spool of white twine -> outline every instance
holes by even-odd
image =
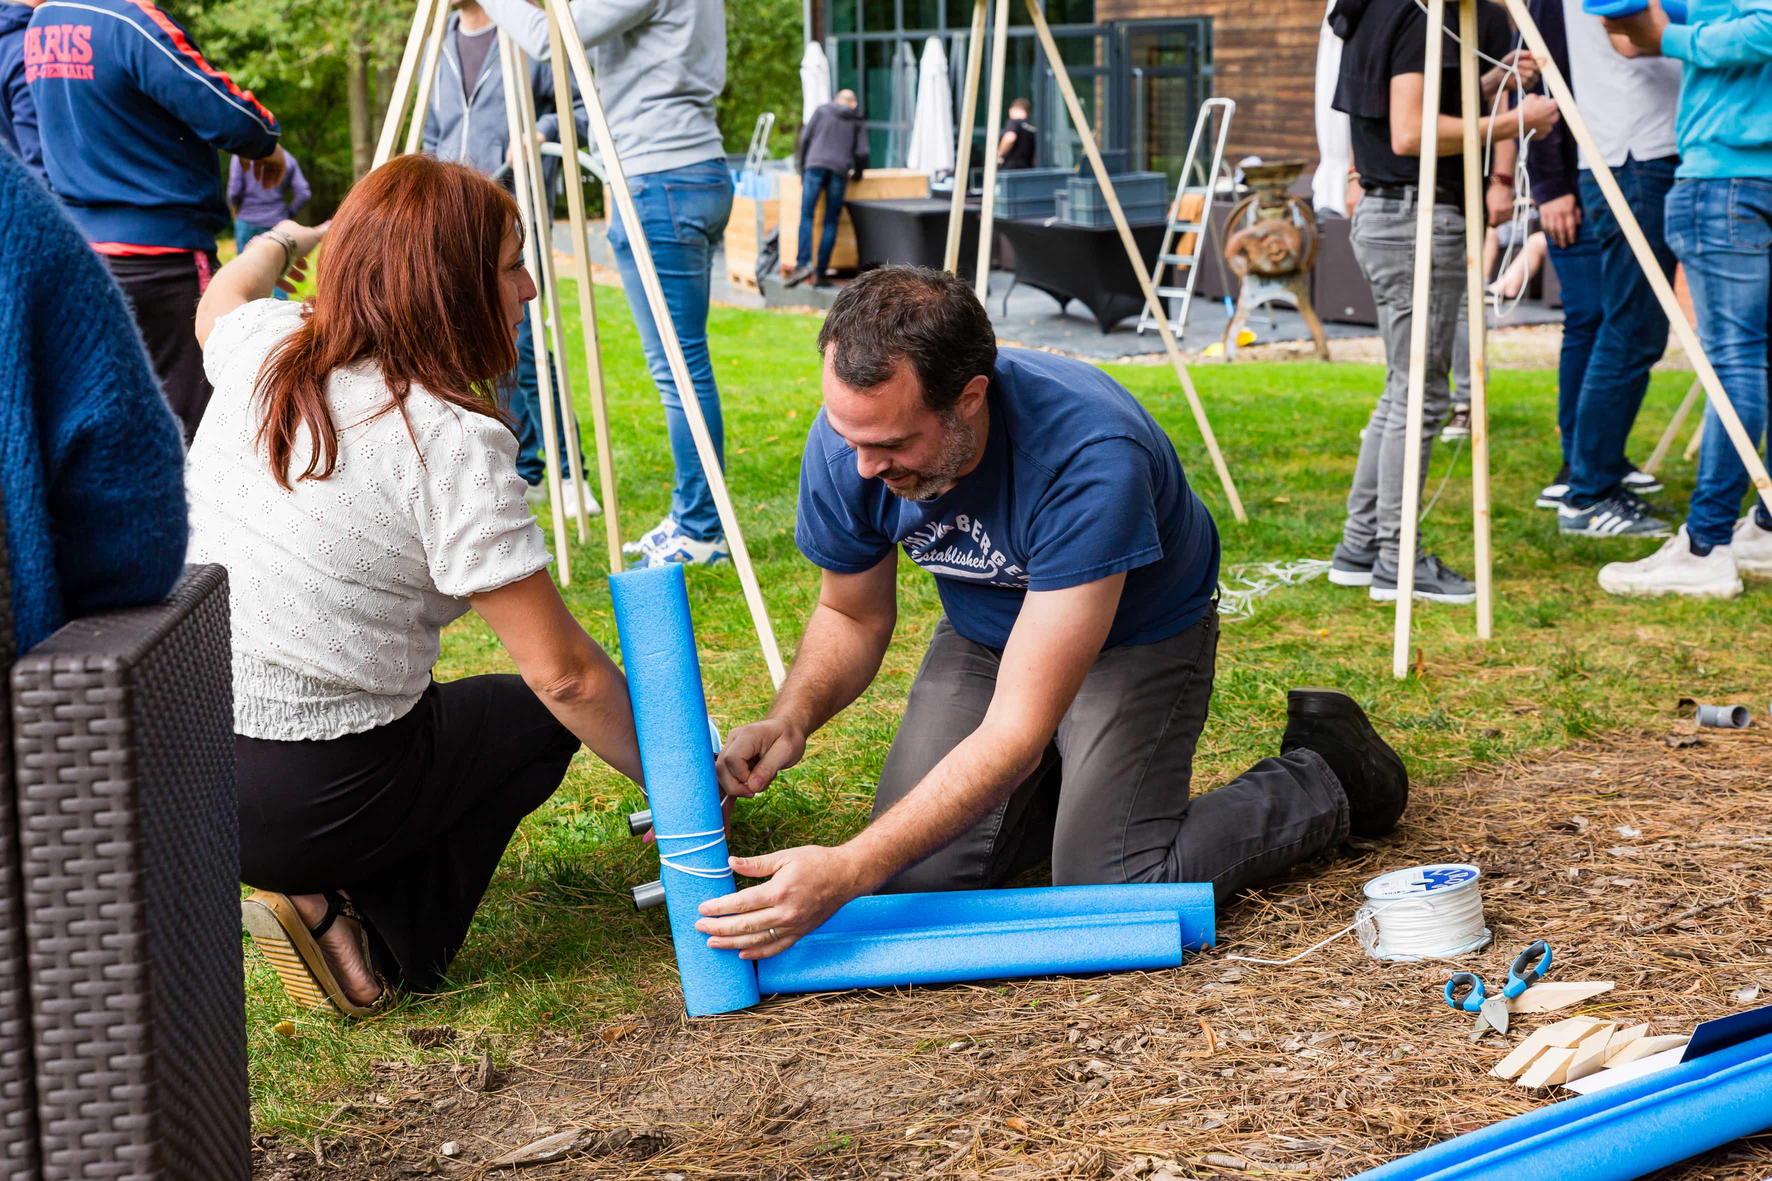
[[[1405,962],[1449,958],[1487,947],[1493,937],[1485,922],[1479,885],[1481,871],[1474,865],[1455,863],[1407,868],[1380,875],[1365,884],[1366,902],[1355,914],[1353,923],[1287,960],[1272,960],[1228,954],[1225,959],[1276,966],[1293,964],[1351,931],[1357,933],[1367,954],[1382,961]]]

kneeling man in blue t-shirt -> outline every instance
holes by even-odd
[[[1220,900],[1356,836],[1389,832],[1406,805],[1405,769],[1350,697],[1329,689],[1293,689],[1279,754],[1189,804],[1191,761],[1206,719],[1214,675],[1219,538],[1212,517],[1189,487],[1171,442],[1132,395],[1095,366],[1037,351],[997,349],[990,319],[969,286],[945,272],[886,266],[859,277],[834,302],[820,334],[825,405],[810,431],[802,462],[796,544],[823,572],[821,592],[789,674],[765,719],[733,730],[717,763],[728,794],[753,796],[802,757],[809,736],[869,687],[895,629],[897,547],[933,575],[944,606],[880,777],[871,824],[847,843],[733,859],[739,873],[771,881],[704,904],[697,926],[717,946],[758,958],[781,952],[852,898],[873,892],[990,888],[1050,856],[1054,884],[1211,881]]]

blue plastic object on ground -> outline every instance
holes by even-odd
[[[788,951],[757,963],[761,990],[767,994],[1170,967],[1180,965],[1183,952],[1213,946],[1215,911],[1210,884],[1185,883],[1085,886],[870,896],[852,901]]]
[[[736,883],[728,865],[719,792],[708,742],[709,722],[681,564],[611,574],[609,582],[649,800],[661,857],[661,873],[686,1009],[694,1017],[745,1009],[759,1002],[756,968],[733,951],[709,949],[706,937],[693,929],[701,902],[733,892]]]
[[[1591,15],[1610,18],[1629,16],[1644,11],[1648,5],[1647,0],[1583,0],[1583,11]],[[1661,0],[1662,7],[1671,22],[1678,24],[1688,24],[1688,9],[1684,0]]]
[[[1451,1140],[1359,1175],[1357,1181],[1518,1181],[1522,1178],[1555,1178],[1559,1181],[1627,1181],[1772,1126],[1772,1033],[1609,1089],[1557,1103]]]

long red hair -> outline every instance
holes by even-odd
[[[500,418],[494,385],[517,365],[517,353],[501,302],[499,272],[504,235],[519,227],[517,204],[507,192],[466,166],[416,154],[398,157],[369,174],[350,191],[332,222],[320,261],[315,294],[304,311],[304,323],[275,349],[261,371],[256,389],[264,414],[259,436],[278,484],[290,489],[297,436],[305,429],[313,443],[306,467],[292,479],[326,479],[336,468],[339,436],[325,396],[329,376],[337,369],[369,361],[380,368],[392,398],[382,412],[404,409],[413,386],[471,412]]]

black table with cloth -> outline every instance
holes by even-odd
[[[1124,319],[1138,315],[1145,303],[1141,285],[1114,226],[1086,227],[1051,219],[1041,221],[1004,220],[995,225],[1014,252],[1014,280],[1046,292],[1059,302],[1062,310],[1073,299],[1088,307],[1105,336]],[[1159,220],[1131,224],[1147,278],[1161,245],[1167,223]]]

